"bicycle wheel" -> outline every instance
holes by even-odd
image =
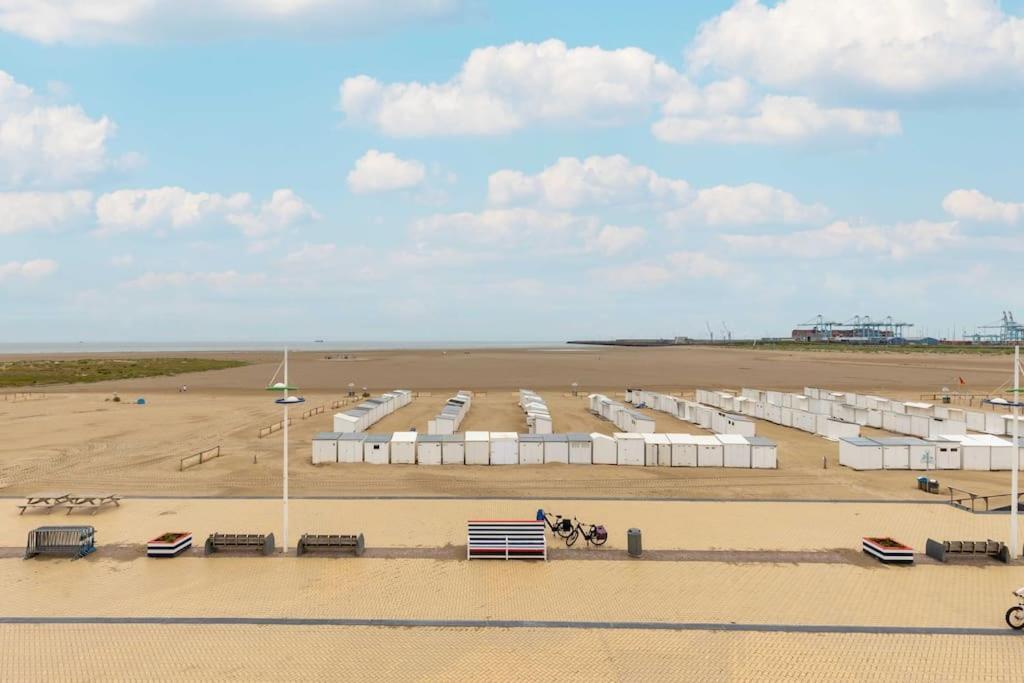
[[[564,538],[568,538],[572,534],[574,530],[571,526],[567,528],[563,527],[564,526],[559,525],[556,532],[560,537]]]
[[[1015,606],[1007,610],[1005,617],[1005,619],[1008,625],[1015,630],[1019,630],[1024,629],[1024,606]]]
[[[600,546],[607,542],[607,536],[600,538],[597,537],[596,533],[592,536],[591,543],[596,546]]]
[[[565,540],[567,547],[571,547],[575,543],[579,536],[578,530],[574,529],[571,533]]]

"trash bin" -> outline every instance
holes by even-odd
[[[638,557],[642,555],[642,539],[641,530],[637,528],[630,528],[627,532],[627,551],[629,556]]]

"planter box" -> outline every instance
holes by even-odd
[[[192,547],[193,536],[191,532],[169,532],[147,542],[147,556],[152,557],[174,557]]]
[[[888,537],[863,537],[862,542],[863,551],[873,556],[884,563],[897,563],[912,564],[914,560],[913,549]]]

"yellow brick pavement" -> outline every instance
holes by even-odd
[[[1011,602],[1010,591],[1024,584],[1024,569],[1004,566],[967,567],[959,566],[875,567],[813,564],[730,564],[710,562],[533,562],[302,558],[183,557],[170,560],[141,559],[126,561],[104,559],[23,561],[19,559],[0,560],[0,586],[4,586],[1,616],[194,616],[391,619],[712,622],[848,625],[929,626],[1003,628],[1003,613]]]
[[[5,681],[178,680],[470,680],[503,681],[543,680],[634,681],[704,680],[909,681],[1019,681],[1024,679],[1023,641],[1018,638],[963,636],[604,631],[524,629],[398,629],[394,628],[275,626],[0,625],[0,679]]]

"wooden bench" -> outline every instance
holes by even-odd
[[[72,511],[79,509],[85,509],[90,510],[93,515],[105,506],[113,504],[116,508],[120,506],[121,496],[112,494],[104,496],[68,496],[63,505],[68,509],[66,514],[70,515]]]
[[[27,496],[25,504],[16,506],[20,509],[19,515],[23,515],[26,510],[34,510],[39,509],[44,510],[48,513],[67,502],[70,494],[62,494],[60,495],[49,495]]]
[[[363,533],[355,535],[315,534],[303,534],[300,538],[296,547],[296,555],[300,556],[305,554],[323,552],[327,553],[350,552],[356,556],[362,556],[365,550],[365,543]]]
[[[1005,563],[1009,561],[1009,550],[1003,542],[989,539],[985,541],[939,541],[929,538],[926,543],[926,554],[930,557],[944,563],[949,555],[964,556],[974,556],[993,557]]]
[[[543,520],[472,520],[468,522],[467,547],[467,559],[547,559],[545,524]]]
[[[28,559],[42,554],[49,555],[64,555],[76,559],[83,557],[95,551],[95,529],[91,526],[46,526],[29,531],[24,559]]]
[[[275,549],[275,541],[273,533],[267,534],[241,534],[216,532],[208,536],[203,550],[205,555],[210,555],[216,552],[230,551],[257,552],[265,556],[271,555]]]

